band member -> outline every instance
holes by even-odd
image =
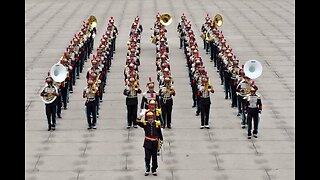
[[[151,156],[152,158],[152,164],[151,171],[154,176],[157,176],[157,170],[158,166],[157,159],[157,154],[159,143],[162,144],[163,142],[163,138],[161,130],[161,124],[160,122],[155,120],[154,117],[154,113],[150,112],[146,112],[145,118],[147,121],[138,119],[136,122],[140,127],[144,129],[145,133],[145,137],[143,146],[145,149],[145,168],[146,166],[145,172],[145,176],[148,176],[150,172],[150,168]]]
[[[248,128],[248,139],[251,139],[252,132],[253,133],[253,137],[257,138],[259,121],[259,113],[261,113],[262,109],[262,105],[261,98],[259,94],[256,94],[256,88],[252,87],[250,90],[250,95],[247,96],[246,101],[245,111],[247,112]],[[252,129],[252,118],[253,120],[253,132]]]
[[[201,124],[200,129],[203,129],[204,127],[208,129],[210,128],[209,125],[209,116],[211,100],[210,99],[210,93],[214,93],[214,90],[212,86],[208,82],[208,77],[202,77],[202,84],[198,86],[199,91],[200,101],[201,119]]]
[[[163,123],[161,112],[161,109],[159,108],[157,108],[157,102],[154,100],[150,100],[148,103],[148,108],[146,112],[152,111],[150,112],[154,113],[154,116],[155,120],[160,121],[162,125]]]
[[[159,100],[158,91],[157,93],[154,89],[154,82],[150,81],[152,80],[150,78],[148,84],[147,82],[148,91],[146,91],[146,92],[142,94],[142,97],[140,109],[148,109],[148,102],[150,102],[150,100],[155,100],[155,102],[159,102]]]
[[[47,84],[46,85],[43,89],[40,94],[41,97],[42,95],[44,102],[45,100],[45,108],[48,124],[48,131],[53,130],[55,130],[56,120],[56,116],[57,104],[56,99],[58,95],[58,90],[56,86],[54,84],[53,86],[53,81],[52,77],[48,76],[45,80]]]
[[[251,89],[251,85],[250,78],[248,76],[244,75],[241,81],[238,83],[237,88],[238,95],[240,96],[238,100],[241,102],[241,109],[242,107],[241,116],[241,128],[244,129],[246,124],[247,124],[247,116],[244,110],[246,104],[245,99],[249,93],[250,89]]]
[[[138,96],[137,95],[141,93],[141,89],[140,89],[138,84],[136,83],[138,82],[135,78],[131,77],[129,79],[129,84],[125,86],[123,93],[126,97],[127,115],[127,129],[131,128],[132,124],[134,128],[137,128],[136,120],[137,118],[138,100]]]
[[[186,15],[185,17],[184,12],[181,17],[181,21],[179,23],[177,27],[177,31],[179,34],[180,44],[180,48],[181,50],[184,44],[186,34],[184,29],[185,29],[184,25],[186,20]]]
[[[91,79],[90,78],[87,82],[88,86],[84,89],[83,94],[83,98],[86,98],[85,107],[86,105],[86,112],[88,127],[88,129],[96,129],[97,116],[96,109],[97,111],[96,105],[97,101],[96,100],[96,93],[98,90],[98,88],[95,84],[94,86],[94,81]],[[92,120],[91,118],[92,115]]]
[[[163,124],[163,128],[167,127],[166,126],[170,129],[171,129],[171,118],[173,102],[172,96],[175,96],[175,91],[171,84],[171,80],[169,77],[165,77],[164,80],[164,85],[161,86],[159,92],[159,94],[161,98],[160,103],[161,103],[161,107],[162,117],[164,122]]]

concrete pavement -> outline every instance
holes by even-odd
[[[26,51],[25,66],[25,175],[27,180],[100,180],[105,179],[120,180],[147,179],[184,180],[290,180],[294,179],[295,164],[295,119],[294,114],[295,92],[294,15],[294,0],[248,0],[244,1],[234,0],[174,0],[94,0],[90,1],[80,0],[27,0],[25,6],[25,46]],[[261,115],[259,138],[248,140],[246,130],[240,129],[240,118],[236,116],[237,110],[230,107],[231,101],[224,99],[224,93],[217,73],[204,50],[200,47],[200,52],[212,83],[216,91],[211,97],[210,125],[211,129],[200,130],[200,117],[195,115],[195,111],[192,107],[191,88],[188,82],[188,74],[183,53],[179,46],[179,41],[176,28],[182,13],[190,20],[199,46],[203,47],[200,37],[200,29],[207,12],[212,19],[215,14],[222,14],[224,23],[220,28],[229,44],[242,64],[251,59],[259,60],[263,66],[263,74],[254,81],[259,88],[258,93],[262,95],[263,111]],[[157,12],[167,12],[173,16],[173,23],[167,27],[167,35],[170,51],[170,64],[177,94],[174,98],[173,117],[173,128],[163,130],[165,140],[162,155],[159,159],[158,177],[144,177],[144,151],[142,147],[144,133],[141,128],[127,130],[125,98],[122,94],[123,88],[123,68],[125,61],[129,31],[135,16],[139,16],[144,29],[141,39],[141,64],[139,73],[142,91],[146,90],[145,85],[149,76],[156,81],[155,62],[155,47],[150,41],[151,29]],[[97,130],[88,132],[84,111],[84,100],[81,92],[86,85],[84,72],[77,81],[67,110],[62,110],[62,119],[57,119],[57,130],[48,133],[44,105],[39,96],[40,90],[43,86],[46,75],[51,66],[58,61],[74,34],[79,32],[82,22],[91,15],[95,15],[98,21],[95,51],[110,16],[114,17],[119,33],[116,44],[116,54],[107,81],[106,92],[101,107]],[[90,67],[87,62],[85,68]]]

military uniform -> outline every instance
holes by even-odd
[[[47,77],[46,80],[47,84],[43,89],[40,94],[43,98],[44,103],[45,101],[45,110],[47,118],[48,126],[48,131],[53,130],[55,130],[56,121],[56,117],[57,103],[56,99],[58,95],[58,90],[56,86],[54,85],[53,84],[53,80],[51,77]],[[51,83],[50,81],[49,79],[51,79]]]
[[[136,124],[137,115],[138,105],[138,97],[137,95],[141,93],[141,89],[139,89],[135,90],[135,87],[133,85],[129,84],[127,85],[126,85],[124,90],[123,93],[126,97],[127,115],[127,128],[129,129],[132,125],[136,128],[137,127]]]
[[[209,86],[208,84],[204,84],[205,81],[203,80],[203,84],[202,84],[198,86],[200,101],[201,120],[201,124],[200,129],[203,129],[204,127],[208,129],[210,128],[209,125],[209,115],[211,102],[210,97],[210,93],[214,93],[213,87],[207,87]],[[203,77],[203,79],[207,79],[204,77]],[[207,80],[206,83],[208,83]]]
[[[161,106],[162,117],[163,121],[163,127],[164,129],[167,125],[168,128],[171,128],[171,118],[172,112],[173,100],[172,96],[175,96],[175,92],[172,86],[170,84],[171,88],[167,85],[166,84],[162,86],[161,85],[159,93],[161,98],[160,102]]]
[[[147,176],[151,170],[153,175],[156,175],[158,166],[157,159],[157,153],[159,144],[159,140],[162,144],[163,138],[161,130],[161,123],[158,121],[154,120],[154,114],[150,112],[147,112],[145,116],[147,120],[148,121],[142,120],[137,120],[137,125],[144,129],[145,133],[145,137],[143,146],[145,149],[145,168],[146,166],[145,175]],[[151,159],[152,157],[152,166],[150,169],[150,165]]]
[[[88,129],[96,129],[97,115],[97,109],[96,102],[97,104],[96,97],[96,92],[98,91],[98,87],[96,86],[91,85],[87,84],[89,85],[83,90],[83,98],[86,98],[85,104],[86,108],[86,114],[88,126]],[[92,115],[92,119],[91,117]]]
[[[248,129],[248,139],[250,139],[253,132],[253,136],[256,138],[257,138],[259,121],[259,113],[261,113],[262,109],[262,104],[260,95],[255,93],[256,91],[256,89],[255,88],[251,88],[251,94],[247,96],[246,101],[245,111],[247,111]],[[253,131],[252,128],[252,118],[253,120]]]

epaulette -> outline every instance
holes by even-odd
[[[157,129],[161,124],[161,122],[156,120],[155,119],[156,127]]]
[[[145,124],[146,126],[146,121],[144,120],[137,120],[137,122],[142,122],[144,126]]]

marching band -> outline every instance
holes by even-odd
[[[140,17],[136,16],[131,26],[127,47],[125,65],[123,70],[124,80],[123,94],[126,98],[127,114],[126,129],[141,127],[145,130],[145,138],[144,145],[145,149],[146,177],[152,171],[153,175],[157,176],[157,156],[163,143],[162,130],[166,128],[171,129],[174,120],[172,119],[173,101],[176,94],[173,75],[171,71],[169,55],[169,46],[166,35],[167,31],[166,27],[172,23],[172,16],[167,13],[162,14],[158,13],[152,29],[153,31],[150,38],[151,43],[155,45],[155,61],[158,85],[149,77],[145,88],[149,89],[142,93],[140,86],[139,72],[141,47],[140,46],[143,28],[140,22]],[[101,37],[99,44],[94,54],[94,40],[96,36],[97,19],[91,15],[83,24],[79,33],[74,35],[58,63],[52,66],[40,95],[44,103],[48,124],[48,131],[55,130],[56,126],[56,117],[61,118],[61,109],[67,110],[69,99],[77,80],[80,79],[80,73],[85,72],[87,85],[83,90],[82,96],[85,100],[85,116],[87,120],[88,130],[96,129],[100,112],[100,105],[103,101],[108,74],[112,65],[118,31],[117,27],[114,23],[114,18],[110,17],[106,30]],[[222,16],[217,14],[212,20],[207,13],[200,31],[204,50],[218,73],[224,90],[224,99],[231,99],[231,108],[237,108],[237,116],[241,116],[240,127],[248,130],[248,140],[252,137],[258,138],[259,115],[262,110],[261,96],[257,92],[258,88],[253,81],[256,77],[246,70],[247,66],[239,66],[240,62],[236,57],[231,47],[227,44],[222,31],[218,29],[222,24]],[[178,24],[177,31],[180,43],[179,48],[183,50],[189,77],[193,103],[191,107],[195,109],[195,115],[200,117],[200,129],[210,129],[209,121],[211,106],[211,99],[210,95],[215,93],[216,88],[210,82],[209,75],[204,64],[204,58],[200,54],[199,47],[196,41],[196,37],[189,20],[182,13],[181,20]],[[84,65],[90,59],[91,66],[84,72]],[[138,107],[139,94],[143,97]],[[152,156],[152,167],[149,166]],[[142,120],[143,116],[147,120]]]

